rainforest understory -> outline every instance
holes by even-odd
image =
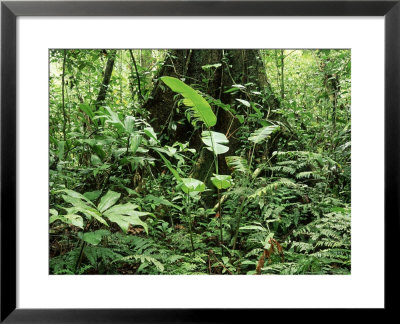
[[[351,274],[351,50],[221,49],[154,50],[144,49],[55,49],[49,51],[49,167],[50,171],[49,206],[49,274],[93,274],[246,275]]]

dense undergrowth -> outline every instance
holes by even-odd
[[[232,74],[236,63],[235,58],[222,50],[222,59],[203,66],[201,75],[170,75],[160,75],[164,65],[174,65],[175,56],[168,51],[134,50],[51,50],[50,55],[50,202],[49,266],[52,274],[349,274],[351,269],[350,202],[351,137],[350,110],[350,52],[346,50],[262,50],[257,54],[264,64],[268,85],[254,81],[243,83]],[[154,127],[154,118],[145,107],[151,97],[158,86],[163,95],[174,103],[172,107],[165,107],[171,114],[161,127]],[[219,99],[212,94],[211,85],[220,72],[233,75],[230,84],[218,84]],[[222,132],[220,127],[222,110],[230,116],[230,129]],[[183,136],[177,136],[179,126],[190,130]],[[233,100],[228,103],[222,101],[221,92]]]

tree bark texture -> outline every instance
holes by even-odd
[[[115,60],[117,51],[115,50],[109,50],[107,53],[107,57],[108,57],[105,69],[103,76],[103,78],[98,95],[96,101],[96,111],[102,105],[105,99],[112,74]]]
[[[223,104],[229,104],[232,108],[240,103],[235,99],[241,99],[256,102],[260,99],[256,96],[249,98],[249,95],[241,92],[231,93],[224,93],[235,84],[245,85],[251,82],[259,89],[269,94],[266,102],[258,102],[263,105],[265,110],[278,108],[280,103],[273,93],[266,76],[265,69],[258,50],[235,50],[231,49],[225,50],[172,50],[168,52],[165,61],[156,78],[164,76],[172,76],[180,79],[189,85],[216,99],[220,99]],[[176,121],[182,118],[184,109],[176,113],[176,93],[174,93],[160,81],[156,80],[150,99],[143,105],[150,113],[151,124],[156,131],[164,134],[168,129],[168,124],[171,120]],[[214,112],[217,116],[217,124],[213,127],[214,131],[224,133],[229,139],[229,152],[218,156],[220,173],[225,174],[229,173],[225,160],[225,156],[234,155],[240,141],[235,137],[234,131],[239,128],[240,122],[224,109],[211,105]],[[198,160],[191,176],[197,179],[204,181],[211,176],[214,171],[212,153],[206,149],[202,149]],[[187,134],[193,133],[193,127],[187,120],[183,123],[177,123],[175,134],[169,134],[169,139],[172,143],[176,141],[189,141]],[[190,147],[200,150],[203,146],[201,139],[201,130],[197,130],[190,140]],[[211,64],[222,64],[215,69],[204,71],[203,66]],[[209,79],[208,83],[203,80]]]

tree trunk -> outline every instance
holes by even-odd
[[[171,76],[179,78],[189,85],[216,99],[220,99],[223,104],[237,107],[239,103],[236,99],[242,99],[260,103],[266,110],[279,108],[279,102],[273,93],[266,76],[265,69],[258,50],[171,50],[167,54],[164,64],[156,77]],[[190,139],[186,135],[193,133],[193,126],[185,119],[182,108],[177,114],[176,107],[175,94],[161,82],[157,81],[149,99],[144,105],[150,114],[150,123],[157,132],[168,136],[168,142],[180,141],[184,142],[190,140],[190,146],[199,151],[203,146],[200,135],[202,130],[197,130]],[[240,126],[239,120],[223,109],[211,105],[217,116],[217,123],[212,130],[223,133],[229,138],[229,152],[219,156],[219,167],[221,175],[229,173],[225,160],[225,156],[234,155],[239,143],[233,134]],[[198,160],[191,175],[195,178],[206,182],[214,171],[212,152],[202,149]],[[238,92],[234,95],[224,92],[236,84],[246,85],[250,82],[254,84],[253,88],[268,94],[266,102],[258,102],[260,97]],[[209,70],[204,70],[203,65],[221,64]],[[170,131],[168,126],[172,122],[176,123],[176,131]],[[185,121],[178,124],[184,117]],[[209,82],[203,82],[206,78]]]
[[[108,58],[103,76],[102,84],[101,84],[100,88],[96,101],[96,110],[100,109],[99,108],[103,103],[105,99],[110,81],[112,74],[114,63],[116,56],[116,50],[109,50],[107,54]]]

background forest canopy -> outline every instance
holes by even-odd
[[[55,49],[49,51],[50,215],[49,244],[50,274],[351,274],[350,206],[351,192],[351,51],[340,49],[324,50],[186,49],[173,50]]]

